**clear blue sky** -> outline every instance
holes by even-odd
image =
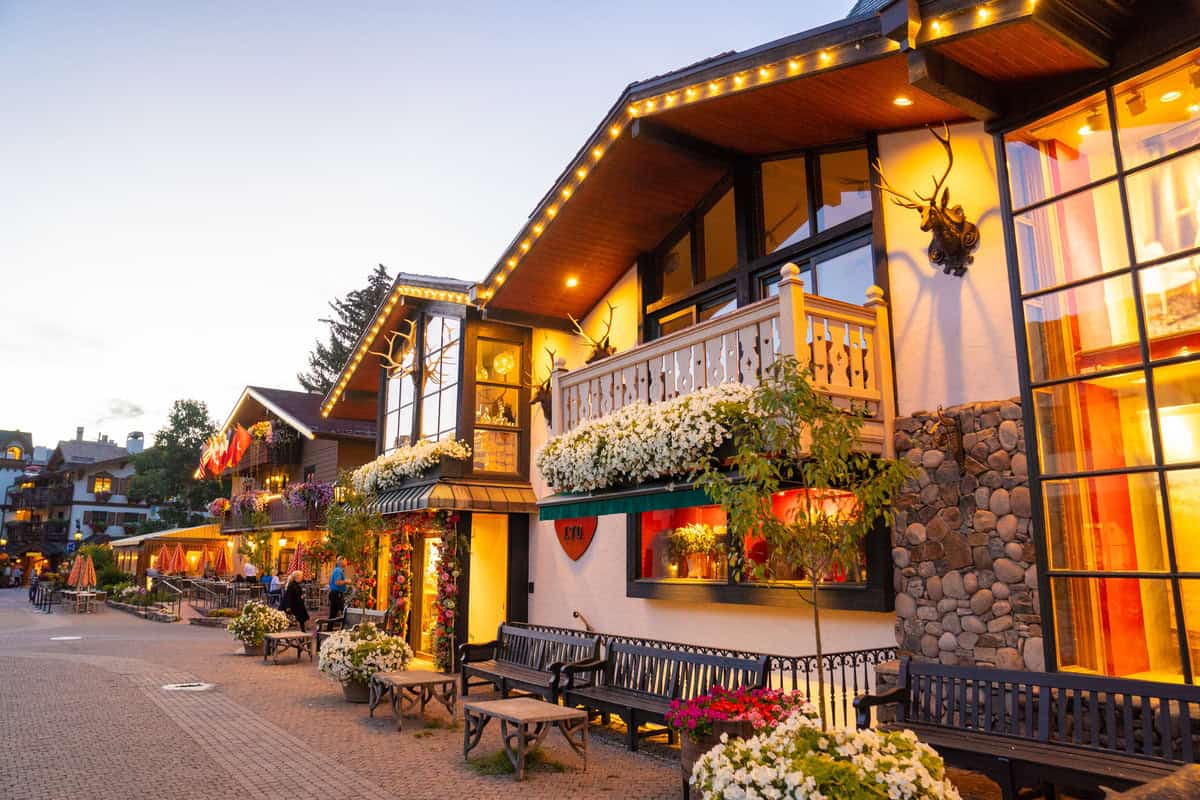
[[[828,2],[550,3],[141,2],[0,0],[0,428],[31,430],[38,444],[52,445],[84,424],[90,439],[100,430],[121,441],[129,430],[156,431],[176,397],[202,398],[221,421],[246,383],[294,388],[329,298],[358,286],[375,262],[400,270],[480,279],[625,85],[728,49],[743,49],[827,22],[846,13],[850,0]]]

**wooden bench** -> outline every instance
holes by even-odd
[[[557,702],[559,691],[559,674],[563,664],[596,658],[599,653],[599,637],[589,635],[546,631],[501,624],[496,640],[485,644],[463,644],[459,649],[461,684],[461,697],[467,697],[471,686],[495,685],[503,698],[514,689],[535,694],[550,702]],[[481,679],[472,683],[470,677]]]
[[[297,655],[297,661],[301,660],[302,655],[306,653],[310,657],[310,662],[314,660],[315,642],[313,633],[296,630],[289,630],[278,633],[268,633],[264,635],[263,658],[264,663],[268,657],[272,657],[275,664],[279,664],[279,654],[293,649]]]
[[[605,719],[609,713],[619,714],[627,726],[626,743],[628,749],[636,750],[641,737],[669,732],[661,728],[641,733],[638,728],[644,724],[665,725],[665,715],[674,699],[688,699],[706,693],[716,686],[727,688],[764,686],[766,682],[769,660],[767,656],[744,658],[715,655],[614,641],[606,645],[605,658],[573,663],[563,667],[562,674],[565,684],[562,688],[564,704],[601,712]]]
[[[879,695],[863,695],[855,700],[858,727],[869,727],[872,707],[895,705],[896,721],[879,725],[883,729],[910,729],[954,766],[984,773],[1000,784],[1005,800],[1015,799],[1023,788],[1059,788],[1097,794],[1101,787],[1125,789],[1168,775],[1200,754],[1200,687],[1119,679],[1070,673],[1044,673],[920,663],[904,658],[900,664],[899,687]]]

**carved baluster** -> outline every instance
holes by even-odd
[[[864,355],[862,343],[861,327],[853,324],[850,329],[850,387],[857,389],[865,388],[863,379],[864,365]]]
[[[604,415],[601,410],[600,389],[599,379],[593,378],[588,381],[588,419],[595,419]]]
[[[829,382],[831,386],[840,387],[849,387],[849,377],[848,373],[849,361],[846,345],[846,323],[831,323],[829,327],[831,335],[830,350],[830,377]]]
[[[649,361],[648,365],[649,373],[649,402],[654,403],[659,402],[665,399],[665,388],[663,380],[663,358],[660,356],[653,356]]]
[[[776,343],[775,327],[776,319],[772,318],[760,322],[758,326],[758,344],[761,367],[764,371],[773,364],[776,358]]]
[[[695,390],[696,384],[691,373],[692,363],[690,347],[680,350],[676,350],[673,354],[676,366],[676,385],[680,395],[690,394]]]
[[[612,373],[605,373],[598,378],[599,386],[600,410],[599,416],[605,416],[614,410],[613,395],[614,397],[613,377]]]
[[[705,348],[703,343],[696,343],[691,346],[691,374],[693,378],[693,392],[708,387],[705,353]]]
[[[756,327],[743,327],[737,331],[741,355],[739,364],[743,383],[754,387],[759,381],[759,373],[760,359],[755,345],[756,333]]]
[[[622,406],[632,405],[638,402],[638,385],[637,376],[638,368],[642,365],[638,364],[625,367],[622,372],[623,389],[622,402]]]
[[[862,335],[864,352],[863,357],[865,368],[862,383],[862,389],[869,391],[878,390],[878,379],[877,370],[872,367],[875,356],[875,337],[872,329],[864,326]]]
[[[712,386],[719,385],[727,380],[722,354],[722,338],[718,336],[705,341],[704,346],[706,351],[707,385]]]
[[[814,384],[819,387],[827,386],[829,382],[827,351],[828,336],[826,330],[826,319],[814,315],[811,319],[812,325],[812,356]]]
[[[729,331],[722,335],[724,346],[724,365],[726,372],[726,381],[746,383],[745,376],[740,373],[740,359],[738,347],[738,340],[736,331]]]
[[[669,400],[677,396],[678,392],[677,387],[677,375],[674,352],[669,352],[663,356],[663,385],[664,389],[663,396],[663,400]]]
[[[645,403],[649,403],[649,373],[646,361],[640,361],[636,367],[636,375],[635,398],[634,402]]]

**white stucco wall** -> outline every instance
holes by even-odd
[[[919,213],[887,202],[884,211],[899,411],[901,415],[967,402],[1006,399],[1019,394],[1010,295],[992,139],[978,122],[950,127],[955,164],[947,182],[952,204],[960,203],[980,230],[980,244],[964,278],[945,275],[930,263],[927,252],[931,234],[919,230]],[[929,132],[923,129],[878,137],[883,174],[898,191],[928,193],[932,188],[932,175],[940,175],[946,166],[944,150]]]

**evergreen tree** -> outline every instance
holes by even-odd
[[[351,354],[358,339],[368,325],[380,303],[385,299],[392,285],[392,279],[383,265],[379,264],[370,274],[365,287],[330,301],[331,317],[319,319],[329,328],[328,342],[315,341],[315,350],[310,352],[308,359],[309,371],[296,374],[298,381],[306,391],[324,394],[330,389]]]

